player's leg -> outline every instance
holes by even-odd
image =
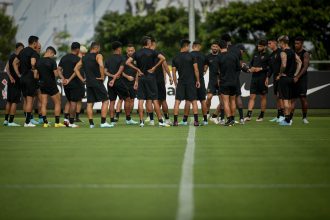
[[[240,124],[244,124],[244,117],[243,108],[243,104],[242,100],[241,95],[236,95],[236,104],[239,114],[240,120]]]
[[[71,103],[68,99],[68,95],[67,98],[67,100],[65,104],[63,112],[64,116],[64,123],[67,127],[68,126],[70,122],[69,121],[70,113],[70,109]]]
[[[9,122],[8,123],[9,119],[9,115],[11,107],[11,103],[10,103],[7,101],[5,108],[5,118],[3,124],[5,126],[7,126]]]
[[[65,125],[61,123],[60,122],[61,106],[61,96],[59,92],[55,93],[57,94],[51,96],[52,100],[54,104],[54,108],[55,122],[55,127],[65,127]]]
[[[209,115],[210,108],[211,106],[211,102],[213,97],[213,93],[209,93],[211,92],[207,93],[206,103],[207,107],[207,114]]]
[[[75,121],[78,122],[84,122],[80,119],[80,115],[82,107],[82,101],[81,100],[77,102],[76,110],[74,111],[76,111],[75,116]]]
[[[188,125],[188,116],[189,118],[191,103],[192,105],[191,101],[187,100],[185,100],[184,111],[182,122],[181,120],[178,124],[181,125]]]
[[[261,94],[260,97],[261,111],[257,119],[255,120],[258,122],[259,122],[263,121],[265,110],[266,110],[267,98],[266,94]]]
[[[144,100],[139,99],[138,102],[138,108],[140,123],[140,127],[143,127],[144,125]]]
[[[250,96],[248,104],[248,111],[245,118],[244,117],[244,121],[250,121],[252,116],[252,111],[254,107],[255,104],[256,94],[250,94]]]
[[[173,110],[173,118],[174,116],[173,126],[178,126],[178,122],[179,108],[181,101],[176,99],[175,102]]]
[[[198,109],[197,100],[193,100],[191,101],[192,107],[192,108],[194,116],[194,126],[199,126],[198,115]]]
[[[116,105],[115,121],[118,121],[120,116],[120,114],[122,110],[122,105],[124,101],[124,100],[120,98],[117,102]]]
[[[46,94],[41,94],[41,112],[44,124],[44,127],[48,127],[47,111],[48,95]]]
[[[230,107],[229,99],[229,95],[221,94],[222,99],[224,107],[225,115],[226,113],[227,120],[225,124],[225,126],[229,126],[232,125],[231,119],[231,115],[232,113]]]

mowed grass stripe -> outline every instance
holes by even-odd
[[[205,187],[195,188],[195,219],[329,219],[330,213],[328,206],[330,202],[330,189],[328,185],[330,181],[330,167],[329,128],[330,118],[324,118],[310,117],[311,124],[303,125],[297,118],[292,127],[284,128],[267,121],[260,123],[253,121],[243,126],[237,126],[230,128],[221,128],[217,130],[197,130],[196,138],[195,184],[200,187],[205,183]]]

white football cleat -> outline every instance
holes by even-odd
[[[155,124],[154,120],[150,120],[149,124],[150,126],[154,126]]]
[[[263,118],[259,118],[259,116],[256,120],[256,122],[262,122],[263,120]]]
[[[159,127],[170,127],[170,125],[164,122],[163,123],[159,122]]]
[[[142,127],[144,127],[144,122],[141,122],[139,126]]]
[[[68,127],[73,128],[78,128],[79,126],[80,125],[73,124],[69,124]]]
[[[126,120],[126,124],[129,125],[135,125],[139,123],[137,122],[132,119],[130,120]]]
[[[225,125],[226,122],[225,119],[223,119],[219,121],[220,126],[221,125]]]
[[[110,124],[106,122],[105,123],[101,123],[100,126],[100,128],[112,128],[115,126],[112,124]]]
[[[9,124],[8,120],[5,120],[3,123],[4,126],[7,126]]]
[[[303,120],[303,124],[309,124],[309,120],[308,122],[307,118],[303,118],[302,122]]]
[[[245,122],[250,121],[251,121],[251,117],[245,117],[244,120]]]
[[[218,118],[212,118],[212,116],[209,120],[215,124],[219,124],[219,122]]]
[[[88,127],[93,128],[95,127],[95,125],[91,125]]]
[[[24,127],[36,127],[36,125],[35,125],[30,122],[31,123],[25,124],[27,123],[24,123]]]
[[[18,127],[22,126],[14,122],[10,123],[8,123],[8,126],[11,127]]]

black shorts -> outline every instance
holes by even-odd
[[[32,97],[36,96],[37,87],[36,83],[37,84],[35,79],[28,77],[22,77],[20,82],[21,84],[21,88],[23,96],[24,97],[30,96]]]
[[[220,85],[219,92],[222,95],[236,96],[237,92],[237,86],[232,86]]]
[[[131,99],[135,99],[137,95],[137,92],[134,88],[134,83],[133,85],[131,84],[126,84],[129,90],[130,97]]]
[[[252,77],[251,79],[250,92],[251,94],[262,95],[267,94],[268,92],[268,88],[265,84],[266,77]]]
[[[236,88],[236,96],[241,96],[242,92],[241,94],[241,86],[239,78],[237,81]]]
[[[295,98],[306,97],[307,95],[307,90],[308,82],[307,77],[305,77],[300,79],[295,83],[293,85],[293,97],[291,98]]]
[[[276,81],[274,78],[273,85],[274,95],[276,95],[277,97],[279,90],[279,80]]]
[[[82,99],[85,95],[85,89],[82,85],[81,87],[77,87],[71,88],[64,87],[64,91],[67,99],[69,102],[77,102],[82,100]]]
[[[291,100],[293,97],[293,78],[285,76],[282,76],[279,81],[278,90],[279,94],[279,98],[282,99],[287,100]]]
[[[119,99],[125,99],[129,97],[130,97],[129,89],[125,83],[120,79],[118,81],[117,79],[112,87],[111,88],[108,84],[108,93],[110,101],[115,101],[117,98],[118,95]]]
[[[146,78],[144,77],[139,80],[138,88],[137,92],[137,96],[138,100],[158,100],[158,92],[157,83],[155,78]]]
[[[53,96],[57,94],[58,92],[59,94],[59,91],[56,84],[54,85],[40,85],[40,88],[41,94],[46,94],[50,96]]]
[[[207,93],[209,94],[210,93],[214,95],[218,95],[219,93],[219,86],[217,82],[209,81],[207,89]]]
[[[205,83],[206,82],[202,81],[200,83],[200,88],[197,88],[197,99],[200,101],[206,100],[206,90]]]
[[[166,89],[165,82],[157,82],[158,96],[158,100],[166,100]]]
[[[183,84],[179,82],[176,88],[176,94],[175,99],[180,101],[185,100],[190,101],[197,100],[197,89],[195,83]]]
[[[20,103],[21,101],[21,90],[20,81],[18,80],[17,79],[15,83],[8,82],[7,98],[7,102],[12,103]]]
[[[87,87],[87,103],[91,103],[107,101],[109,98],[108,99],[108,94],[104,85],[103,86],[103,82],[99,82],[99,85],[94,87]]]

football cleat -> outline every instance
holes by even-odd
[[[54,127],[57,128],[65,127],[67,126],[61,123],[55,123]]]
[[[36,125],[35,125],[30,122],[31,123],[25,124],[27,123],[24,123],[24,127],[36,127]]]
[[[135,125],[139,123],[137,122],[132,119],[130,120],[126,120],[126,124],[129,125]]]
[[[108,124],[110,123],[104,122],[106,123],[101,123],[100,126],[100,128],[113,128],[114,126],[114,124],[112,123]]]
[[[7,124],[9,125],[7,126],[12,127],[18,127],[22,126],[14,122],[12,122]]]
[[[214,123],[215,124],[219,124],[219,122],[218,118],[212,118],[214,117],[210,118],[210,121]]]

